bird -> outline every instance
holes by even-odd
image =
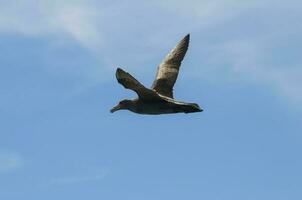
[[[182,38],[174,48],[167,54],[158,67],[155,79],[152,84],[151,88],[147,88],[132,76],[132,75],[120,68],[117,68],[115,75],[118,83],[124,86],[124,88],[132,90],[137,93],[138,97],[134,99],[125,99],[121,101],[109,111],[112,113],[120,110],[128,110],[138,114],[155,115],[165,114],[182,113],[189,113],[200,112],[204,111],[195,103],[189,103],[181,101],[175,100],[173,97],[173,87],[177,79],[181,63],[186,53],[189,46],[190,34],[188,34],[183,38]]]

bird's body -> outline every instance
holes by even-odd
[[[130,89],[134,91],[138,94],[138,98],[131,100],[123,100],[116,106],[111,109],[111,112],[114,112],[118,110],[126,109],[139,114],[145,114],[156,115],[161,114],[182,113],[186,113],[199,112],[204,111],[195,103],[189,103],[178,101],[173,98],[173,87],[178,75],[179,68],[187,50],[189,42],[189,35],[187,35],[170,52],[161,63],[158,68],[157,74],[152,86],[150,90],[144,86],[138,81],[128,73],[119,68],[117,69],[116,73],[116,77],[119,83],[123,85],[125,88]]]
[[[127,100],[130,101],[127,109],[135,113],[142,114],[153,115],[166,114],[181,113],[185,113],[200,112],[201,110],[197,104],[192,103],[188,103],[177,101],[173,99],[169,99],[165,97],[161,97],[163,98],[162,100],[154,101],[145,101],[138,98],[131,100]]]

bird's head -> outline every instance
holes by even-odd
[[[125,99],[125,100],[120,101],[117,105],[113,107],[110,111],[112,113],[119,110],[128,109],[132,106],[133,102],[130,100]]]

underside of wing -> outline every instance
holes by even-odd
[[[168,97],[173,98],[173,87],[177,79],[179,68],[184,57],[187,51],[189,45],[189,41],[190,35],[188,34],[168,53],[164,59],[160,64],[157,71],[156,77],[153,83],[152,88],[153,89],[159,93],[163,95]]]
[[[130,89],[134,91],[138,94],[139,98],[147,100],[157,100],[161,99],[157,93],[156,92],[145,87],[138,81],[132,76],[130,74],[119,68],[116,71],[116,77],[119,83],[125,87],[126,89]]]

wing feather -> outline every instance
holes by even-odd
[[[190,35],[188,34],[168,53],[164,59],[160,64],[157,71],[156,77],[153,83],[151,88],[163,95],[168,97],[173,98],[173,87],[177,79],[179,68],[184,57],[187,51],[189,44]]]
[[[131,75],[123,70],[119,68],[116,71],[116,77],[119,83],[125,87],[126,89],[130,89],[134,91],[138,94],[139,98],[147,100],[157,100],[161,99],[157,93],[156,92],[145,87],[137,80]]]

